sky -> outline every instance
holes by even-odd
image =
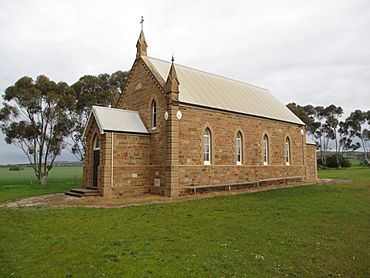
[[[370,110],[370,1],[366,0],[309,0],[244,0],[236,1],[202,0],[172,1],[167,0],[145,1],[120,1],[72,0],[54,1],[0,0],[0,96],[22,76],[36,77],[42,73],[55,81],[63,81],[72,84],[82,76],[88,74],[112,73],[118,70],[129,70],[134,62],[136,51],[136,43],[140,30],[140,17],[144,15],[144,31],[148,47],[148,55],[169,61],[174,53],[176,63],[235,79],[266,88],[283,103],[295,102],[302,105],[328,105],[333,103],[344,108],[345,115],[356,109]],[[17,147],[7,145],[0,134],[0,164],[25,162],[25,157]],[[73,156],[65,150],[59,160],[74,160]]]

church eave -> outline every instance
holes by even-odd
[[[247,116],[263,119],[282,122],[287,123],[293,124],[299,126],[306,126],[303,122],[301,123],[290,121],[285,120],[276,118],[259,115],[255,114],[242,112],[238,111],[229,110],[215,107],[207,106],[199,104],[190,103],[190,102],[179,101],[180,105],[188,106],[193,107],[204,109],[206,109],[216,111],[230,113]]]

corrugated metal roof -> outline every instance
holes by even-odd
[[[176,64],[175,65],[178,79],[180,83],[179,92],[179,98],[180,102],[225,110],[289,122],[304,125],[304,123],[266,89],[212,74]],[[172,63],[149,57],[142,57],[158,80],[158,74],[163,79],[158,81],[164,85]]]
[[[104,134],[104,131],[128,132],[139,133],[148,133],[148,132],[140,117],[139,112],[135,111],[110,108],[105,107],[93,106],[92,108],[92,112],[99,126],[100,132]],[[92,116],[90,113],[90,118]]]

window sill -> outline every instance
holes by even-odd
[[[212,164],[211,163],[210,161],[204,161],[204,165],[208,166]]]

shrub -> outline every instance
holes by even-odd
[[[341,166],[345,168],[348,168],[352,166],[352,164],[350,160],[345,158],[344,158],[342,162],[341,163],[342,165]]]
[[[360,162],[360,165],[369,166],[370,168],[370,165],[365,158],[362,158]]]
[[[9,167],[9,171],[19,171],[24,170],[24,167],[19,165],[14,165]]]
[[[326,160],[327,164],[327,167],[334,168],[344,167],[347,168],[352,166],[352,165],[349,159],[346,158],[339,154],[339,165],[338,165],[336,156],[335,154],[333,155],[327,156]]]

